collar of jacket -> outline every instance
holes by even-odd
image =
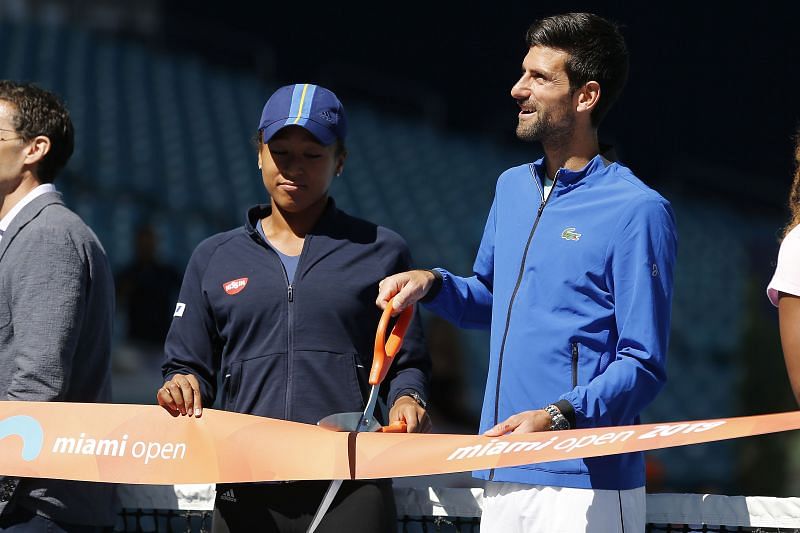
[[[255,225],[262,219],[270,215],[272,210],[270,204],[259,204],[249,209],[246,216],[245,227],[248,234],[253,238],[260,238]],[[319,219],[310,233],[315,233],[320,228],[325,227],[333,221],[338,211],[334,199],[329,196],[325,209]]]
[[[574,185],[585,178],[605,169],[611,163],[600,154],[597,154],[582,168],[578,170],[570,170],[562,167],[557,171],[558,179],[555,185],[556,189]],[[539,179],[546,174],[545,159],[544,157],[533,163],[536,174]]]
[[[53,204],[64,205],[61,192],[46,192],[35,198],[29,203],[15,216],[6,230],[0,243],[0,260],[19,231],[39,215],[42,210],[48,206]]]

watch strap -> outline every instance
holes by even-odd
[[[565,418],[557,406],[551,404],[544,407],[543,410],[547,412],[551,416],[551,421],[550,430],[553,431],[570,429],[569,421]]]
[[[410,397],[416,401],[422,408],[427,410],[427,402],[417,391],[410,389],[406,389],[408,390],[401,391],[397,398],[398,399],[401,397],[406,396]]]

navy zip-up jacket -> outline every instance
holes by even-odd
[[[254,225],[271,213],[268,204],[250,208],[245,226],[210,237],[197,246],[187,267],[175,314],[165,344],[164,378],[169,380],[175,373],[191,373],[199,379],[204,406],[212,406],[221,380],[221,405],[224,410],[313,424],[329,414],[364,410],[376,328],[381,312],[374,303],[380,280],[389,275],[409,269],[410,255],[405,241],[395,232],[338,211],[332,198],[322,216],[305,240],[294,280],[290,285],[279,257],[257,232]],[[383,386],[389,406],[403,391],[415,391],[427,399],[431,362],[424,345],[420,321],[415,316]]]
[[[556,403],[577,428],[639,424],[639,414],[655,397],[666,381],[666,361],[677,238],[673,212],[668,202],[633,175],[630,169],[597,156],[578,172],[560,168],[550,195],[545,200],[541,176],[545,176],[544,159],[509,169],[500,176],[471,278],[456,276],[442,269],[441,290],[427,307],[463,327],[491,327],[490,361],[480,427],[482,432],[514,414]],[[622,490],[644,486],[644,461],[642,452],[542,463],[477,472],[478,478],[551,486]]]

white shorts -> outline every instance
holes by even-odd
[[[557,487],[498,482],[487,482],[484,490],[481,533],[644,533],[646,521],[646,495],[644,487],[628,490],[604,490]]]

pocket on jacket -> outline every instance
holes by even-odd
[[[571,383],[573,388],[577,386],[579,382],[578,379],[579,359],[580,355],[579,344],[576,342],[571,342]]]
[[[292,363],[291,405],[292,419],[297,421],[315,424],[322,418],[333,413],[363,411],[365,403],[358,380],[360,368],[356,366],[357,353],[340,353],[321,351],[295,351]]]
[[[571,374],[569,378],[572,387],[586,385],[603,372],[605,368],[611,360],[609,354],[600,353],[581,342],[571,341],[569,346],[570,362],[570,370]]]
[[[286,353],[277,353],[233,362],[229,367],[228,372],[223,383],[223,409],[230,411],[280,419],[285,417],[286,387],[287,383],[286,360]]]

